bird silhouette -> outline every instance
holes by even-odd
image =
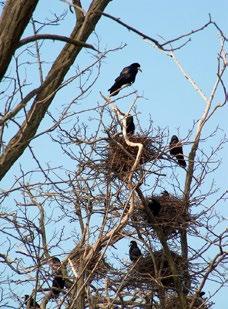
[[[65,281],[63,277],[62,266],[60,259],[56,257],[51,257],[51,259],[50,263],[54,273],[54,278],[53,278],[51,291],[54,298],[58,298],[59,295],[62,289],[64,289],[65,283]]]
[[[127,115],[126,122],[126,133],[129,134],[133,135],[135,131],[135,126],[133,118],[133,116],[129,115],[128,117]]]
[[[170,195],[168,191],[164,190],[161,194],[162,197],[169,197]]]
[[[54,298],[58,298],[59,295],[62,289],[64,289],[65,284],[65,280],[63,278],[62,274],[59,273],[59,274],[55,276],[52,282],[52,286],[51,290]]]
[[[139,63],[133,63],[129,66],[124,68],[121,72],[119,76],[115,79],[115,83],[112,86],[108,91],[110,92],[110,96],[114,96],[118,94],[122,86],[134,83],[136,76],[137,72],[140,71],[141,71]]]
[[[175,156],[177,160],[179,165],[183,167],[186,167],[186,161],[184,159],[182,144],[181,143],[176,135],[173,135],[170,142],[169,147],[170,151],[170,155]]]
[[[24,302],[27,308],[32,309],[39,309],[40,307],[40,305],[33,299],[34,298],[26,294],[24,297]]]
[[[127,115],[127,117],[126,115],[122,121],[123,125],[122,124],[122,129],[124,125],[126,129],[126,134],[129,135],[133,135],[135,131],[135,126],[133,118],[133,116],[129,115]]]
[[[141,256],[142,256],[141,250],[138,247],[136,241],[131,241],[130,243],[129,256],[130,260],[134,262],[135,261]]]
[[[149,200],[147,206],[148,204],[148,206],[150,210],[153,214],[154,216],[158,216],[160,212],[161,208],[161,206],[160,202],[156,199],[153,198]]]

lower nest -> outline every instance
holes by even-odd
[[[136,207],[134,214],[132,217],[134,223],[139,225],[143,225],[154,227],[156,226],[159,227],[167,238],[172,237],[176,234],[182,229],[186,229],[188,227],[190,220],[190,216],[188,212],[188,206],[185,200],[181,198],[175,197],[169,194],[167,195],[153,196],[146,198],[146,206],[140,204],[139,207]]]
[[[109,139],[105,162],[105,167],[108,171],[113,173],[121,179],[125,177],[131,171],[136,159],[138,152],[138,147],[133,147],[128,145],[125,141],[124,137],[117,135]],[[129,137],[129,141],[136,143],[142,143],[143,147],[142,153],[140,158],[139,163],[136,169],[139,169],[140,165],[151,161],[159,157],[157,153],[154,144],[155,144],[155,140],[145,135],[133,135]]]
[[[154,306],[154,309],[181,309],[183,308],[178,297],[172,296],[174,297],[168,297],[165,301],[165,305],[162,305],[158,304]],[[208,304],[207,300],[206,300],[201,297],[187,296],[187,302],[189,306],[193,303],[192,309],[208,309],[212,306],[209,304]]]
[[[128,283],[135,285],[134,284],[138,285],[139,282],[149,283],[156,287],[162,286],[167,289],[175,289],[175,284],[174,277],[170,269],[168,261],[165,255],[163,250],[159,250],[161,251],[156,251],[143,257],[141,257],[135,262],[128,278]],[[186,271],[184,258],[174,252],[171,251],[171,255],[175,264],[178,274],[180,277],[183,287],[189,285],[189,273]]]

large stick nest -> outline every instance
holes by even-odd
[[[158,226],[162,231],[167,238],[174,237],[181,229],[185,229],[189,226],[190,218],[188,211],[188,205],[184,199],[168,194],[163,194],[161,195],[156,195],[146,198],[146,207],[143,205],[139,205],[139,207],[136,207],[134,214],[132,218],[134,223],[140,226]]]
[[[161,305],[158,304],[154,306],[154,309],[182,309],[182,306],[178,297],[174,296],[170,297],[168,297],[165,301],[165,306]],[[209,309],[211,306],[211,304],[208,304],[207,300],[201,297],[187,296],[187,302],[189,306],[192,302],[194,298],[195,299],[194,302],[192,309]]]
[[[175,289],[174,277],[170,269],[168,261],[165,255],[163,250],[159,250],[161,251],[156,251],[152,253],[147,253],[144,257],[140,257],[131,267],[133,267],[130,272],[130,276],[128,278],[128,284],[132,286],[132,284],[137,286],[140,283],[149,283],[157,288],[160,286],[162,286],[167,289]],[[185,268],[185,263],[184,258],[174,252],[171,251],[171,255],[174,261],[177,271],[182,283],[186,282],[187,278],[189,278],[188,273]]]
[[[119,135],[111,137],[108,141],[108,145],[106,155],[105,163],[105,167],[108,171],[113,173],[121,179],[125,178],[132,169],[136,159],[138,151],[138,147],[132,147],[126,144],[124,137]],[[139,164],[135,169],[139,169],[140,165],[151,161],[159,157],[156,152],[155,147],[155,143],[154,139],[149,137],[145,135],[134,135],[129,137],[130,142],[139,143],[143,144],[143,149],[139,163]]]

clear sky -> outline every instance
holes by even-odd
[[[126,47],[108,55],[103,61],[100,75],[90,95],[83,102],[81,109],[88,108],[102,101],[99,91],[105,94],[123,67],[135,62],[139,62],[143,72],[137,75],[136,81],[130,90],[135,90],[146,99],[139,100],[137,108],[140,113],[139,118],[142,127],[147,128],[150,114],[156,126],[169,129],[170,135],[179,133],[180,137],[185,138],[194,121],[198,120],[204,110],[204,102],[184,77],[170,58],[153,47],[134,33],[129,31],[110,19],[103,17],[96,28],[96,34],[99,38],[101,50],[114,48],[126,43]],[[175,0],[171,1],[131,0],[113,0],[107,7],[106,12],[118,18],[157,40],[168,40],[198,28],[207,22],[209,12],[228,37],[228,24],[227,20],[228,4],[227,0],[214,1],[210,0],[192,1]],[[211,26],[205,30],[192,36],[191,42],[176,52],[177,57],[187,71],[205,93],[209,95],[216,79],[217,62],[216,62],[220,44],[218,32]],[[34,18],[50,16],[54,13],[58,13],[68,10],[65,20],[60,28],[50,27],[50,34],[55,32],[68,36],[74,24],[74,15],[70,13],[66,4],[60,1],[52,0],[40,0]],[[62,154],[58,154],[53,158],[54,148],[46,151],[50,144],[50,140],[42,138],[42,148],[38,139],[31,143],[41,159],[51,162],[54,160],[62,162]],[[227,106],[217,112],[206,127],[203,136],[207,135],[218,126],[222,129],[221,136],[227,131]],[[222,166],[210,177],[215,177],[217,186],[224,190],[227,185],[225,181],[228,172],[227,145],[221,150]],[[1,190],[8,186],[11,181],[10,177],[17,173],[20,164],[26,169],[31,168],[27,160],[29,152],[25,152],[1,184]],[[75,82],[58,94],[51,108],[53,112],[58,109],[58,104],[73,97],[73,93],[77,91]],[[50,42],[42,56],[51,61],[64,44]],[[214,298],[215,304],[213,309],[225,309],[227,305],[227,297],[224,290]],[[75,64],[82,68],[87,66],[92,60],[87,52],[82,52]],[[128,99],[118,103],[123,111],[127,111],[131,103]],[[95,34],[89,38],[88,43],[96,44],[97,40]],[[82,5],[87,8],[90,1],[82,1]],[[217,99],[219,101],[223,99],[221,92]],[[31,79],[37,79],[37,75],[30,75]],[[190,148],[187,145],[185,148],[186,154]],[[43,130],[46,124],[45,120],[42,125]],[[225,79],[226,85],[228,80],[227,73]],[[129,88],[122,91],[127,94]]]

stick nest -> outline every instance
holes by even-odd
[[[144,283],[148,282],[155,287],[162,286],[168,289],[175,289],[174,278],[170,269],[168,261],[162,249],[161,251],[156,251],[150,254],[148,252],[145,256],[140,257],[135,263],[130,275],[129,280],[130,285],[135,283],[136,285],[140,282],[144,282]],[[177,269],[178,274],[181,278],[182,283],[184,283],[186,278],[185,277],[186,274],[184,258],[174,252],[171,251],[171,254]]]
[[[181,229],[185,229],[188,227],[190,220],[190,216],[188,212],[188,205],[183,198],[176,197],[169,194],[165,195],[160,195],[152,196],[146,198],[146,207],[140,205],[136,209],[132,218],[134,223],[139,224],[137,225],[155,226],[155,225],[159,227],[167,238],[174,237]],[[160,204],[160,210],[158,214],[152,210],[151,211],[150,205],[153,204],[154,200]]]
[[[177,297],[174,296],[166,298],[165,306],[158,305],[160,304],[155,305],[154,309],[182,309],[182,307],[178,298],[178,297]],[[197,297],[194,302],[194,306],[190,308],[196,309],[200,308],[201,309],[209,309],[211,306],[205,299],[201,297]],[[195,297],[193,296],[187,296],[187,301],[188,305],[190,305]]]
[[[108,140],[108,145],[107,149],[105,162],[105,166],[108,171],[113,173],[121,179],[125,178],[131,170],[135,162],[137,155],[138,151],[138,147],[134,147],[127,145],[125,141],[123,136],[116,135],[118,136],[114,136]],[[155,143],[154,139],[149,137],[145,135],[134,135],[129,137],[130,142],[139,143],[143,144],[143,149],[139,163],[139,164],[135,169],[139,169],[140,165],[151,161],[157,158],[158,156],[155,149]]]

